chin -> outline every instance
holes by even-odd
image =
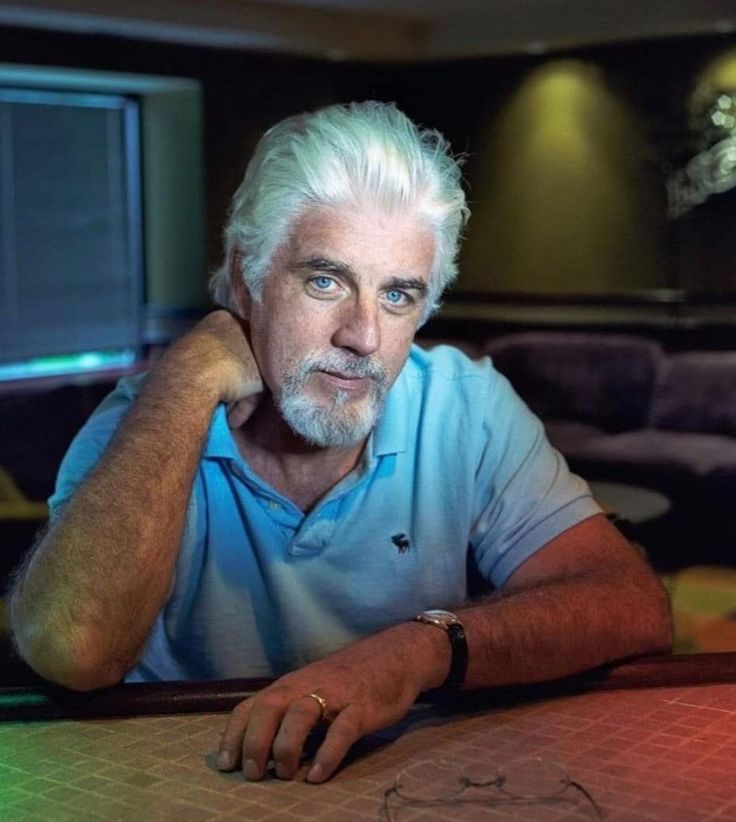
[[[378,417],[374,403],[368,401],[344,403],[336,409],[334,401],[327,408],[304,395],[282,398],[279,402],[279,410],[289,426],[296,434],[309,443],[323,448],[352,447],[360,444],[370,435]]]

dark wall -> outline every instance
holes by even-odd
[[[666,173],[683,164],[695,151],[695,138],[689,130],[687,105],[698,76],[707,62],[736,43],[734,35],[718,35],[621,44],[540,56],[504,57],[410,65],[378,65],[343,63],[125,40],[119,38],[0,28],[0,53],[4,62],[187,76],[201,80],[204,89],[208,260],[211,268],[219,262],[221,229],[231,195],[240,180],[248,156],[260,132],[287,114],[341,100],[372,98],[394,100],[414,119],[444,131],[456,151],[468,152],[466,175],[477,219],[471,220],[459,287],[494,291],[494,275],[503,280],[503,265],[514,264],[513,243],[504,259],[490,239],[507,241],[507,234],[526,229],[525,247],[536,242],[527,225],[502,225],[508,209],[493,187],[496,177],[488,174],[493,130],[524,82],[537,68],[564,57],[595,68],[608,92],[638,129],[642,150],[628,176],[635,200],[649,212],[641,220],[645,237],[622,238],[616,247],[616,229],[603,220],[588,227],[596,242],[590,253],[617,259],[621,288],[693,286],[703,280],[712,289],[730,288],[736,232],[729,231],[732,206],[724,216],[720,207],[725,198],[714,198],[707,208],[674,226],[664,219],[664,181]],[[572,276],[566,271],[564,254],[543,277],[530,273],[523,289],[548,291],[567,290],[585,290],[584,270]],[[647,241],[655,250],[642,275],[632,272],[627,247]],[[617,266],[611,263],[609,273],[593,290],[616,290]],[[569,249],[572,263],[580,256],[580,249]],[[539,229],[541,234],[547,225],[541,214]],[[581,199],[580,213],[590,206]],[[533,254],[527,270],[534,272]],[[541,245],[536,258],[546,251]]]

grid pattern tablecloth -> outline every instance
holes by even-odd
[[[593,794],[608,820],[665,820],[669,822],[736,818],[736,685],[718,685],[693,688],[660,688],[569,696],[462,714],[419,706],[401,727],[364,740],[347,766],[330,782],[318,786],[269,778],[260,783],[245,783],[240,774],[221,774],[213,766],[224,715],[200,714],[99,721],[70,721],[0,724],[0,819],[12,822],[27,820],[128,820],[200,822],[207,820],[268,820],[278,822],[312,819],[341,821],[382,819],[383,794],[397,772],[412,762],[434,759],[474,766],[509,768],[520,757],[541,756],[560,763]],[[467,807],[458,810],[402,808],[400,819],[423,820],[509,818],[531,820],[591,819],[587,803],[572,799],[559,805]]]

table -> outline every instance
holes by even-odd
[[[736,654],[666,657],[619,667],[595,677],[571,679],[554,691],[536,687],[419,704],[401,725],[362,740],[347,766],[323,786],[269,779],[247,784],[239,773],[221,774],[213,767],[224,716],[210,711],[134,717],[41,721],[0,722],[0,818],[7,821],[166,820],[267,820],[281,822],[309,819],[343,822],[383,819],[383,795],[399,770],[414,762],[447,759],[467,765],[508,766],[521,757],[540,756],[560,763],[591,792],[608,820],[664,820],[668,822],[736,819]],[[437,822],[446,819],[584,820],[594,818],[586,803],[574,797],[562,804],[434,809],[402,809],[398,818]],[[37,690],[13,691],[7,700],[32,714],[35,699],[42,715],[47,708]],[[185,704],[167,697],[174,710],[191,710],[197,689],[212,690],[207,683],[181,685]],[[235,687],[228,693],[217,691],[213,706],[237,700]],[[140,686],[117,686],[116,699],[143,692]]]
[[[591,481],[589,484],[594,497],[603,508],[611,511],[635,526],[641,525],[664,516],[671,509],[671,502],[664,494],[649,488],[621,483],[597,481]]]

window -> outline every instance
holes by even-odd
[[[3,380],[114,369],[132,364],[151,345],[164,345],[181,333],[208,305],[204,243],[204,190],[201,86],[195,79],[0,63],[0,392]]]
[[[143,287],[139,129],[139,103],[135,98],[118,95],[0,87],[0,380],[131,364],[140,344],[140,309]]]

